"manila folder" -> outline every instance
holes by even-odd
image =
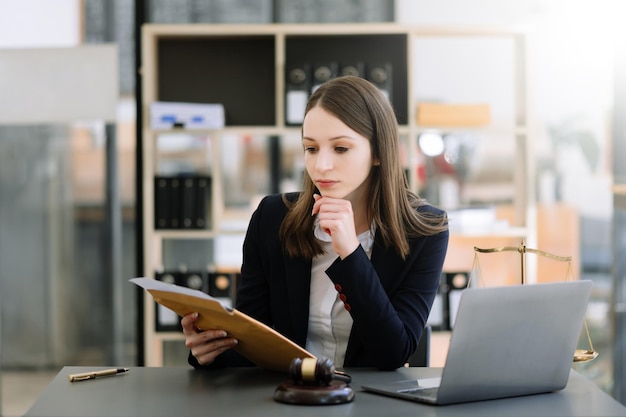
[[[134,278],[130,281],[143,288],[151,294],[156,302],[172,310],[182,317],[193,312],[198,312],[199,316],[196,322],[196,327],[206,330],[211,329],[219,329],[227,331],[229,335],[237,339],[239,343],[233,348],[237,352],[262,368],[270,370],[288,372],[291,361],[296,358],[316,358],[312,354],[270,327],[239,311],[225,306],[218,300],[201,291],[163,282],[149,278]]]

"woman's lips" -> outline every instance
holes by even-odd
[[[316,182],[319,188],[329,188],[336,184],[337,183],[336,181],[326,180],[319,180]]]

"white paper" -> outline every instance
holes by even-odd
[[[217,301],[219,302],[219,300],[201,291],[185,287],[167,283],[154,279],[142,277],[131,278],[130,281],[143,288],[146,290],[153,290],[164,291],[174,293],[178,293],[192,296],[205,299]]]
[[[137,277],[129,280],[131,282],[147,290],[155,290],[173,293],[176,293],[193,296],[199,298],[218,302],[226,311],[232,311],[232,300],[224,298],[215,298],[204,292],[186,287],[168,283],[155,279],[143,277]]]
[[[286,96],[286,119],[287,123],[294,124],[302,123],[308,98],[308,95],[306,91],[289,91]]]
[[[171,102],[155,102],[151,104],[151,127],[154,129],[170,129],[176,127],[180,127],[186,129],[220,129],[224,127],[225,123],[225,111],[222,104],[204,104]]]

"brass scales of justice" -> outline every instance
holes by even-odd
[[[478,260],[478,253],[518,252],[520,253],[521,267],[521,285],[526,284],[526,253],[530,253],[542,256],[557,261],[569,263],[566,275],[566,281],[571,275],[571,256],[559,256],[543,251],[526,247],[524,238],[522,240],[520,246],[516,247],[510,246],[491,248],[482,248],[474,247],[475,254],[474,259],[474,265],[472,269],[482,274],[480,270],[480,266]],[[573,362],[587,362],[593,360],[598,356],[598,352],[594,350],[586,320],[583,318],[584,327],[589,346],[589,349],[576,349],[574,353]],[[471,275],[466,286],[469,287],[471,280]]]

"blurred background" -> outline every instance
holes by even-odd
[[[0,416],[20,415],[63,365],[143,364],[141,295],[126,282],[143,271],[138,223],[142,207],[137,198],[137,84],[138,24],[144,23],[359,23],[395,22],[420,26],[520,28],[527,32],[527,87],[532,146],[530,177],[538,207],[559,207],[559,228],[546,224],[545,230],[565,236],[577,268],[576,277],[594,280],[594,291],[586,318],[598,359],[575,366],[608,393],[625,404],[624,368],[626,333],[624,322],[626,227],[623,196],[626,173],[626,31],[620,19],[626,14],[626,3],[619,0],[309,0],[54,0],[0,0],[0,261]],[[515,144],[499,137],[477,137],[472,131],[439,136],[441,151],[421,147],[420,194],[453,213],[467,206],[483,208],[511,200]],[[509,98],[511,86],[510,45],[463,39],[417,41],[414,47],[421,60],[411,77],[430,79],[410,93],[431,101],[487,100],[507,118],[514,110]],[[95,86],[83,92],[87,103],[92,96],[113,102],[113,110],[94,109],[100,116],[84,116],[76,109],[50,117],[21,104],[51,100],[61,108],[76,99],[67,93],[48,98],[47,90],[59,82],[49,67],[24,69],[51,74],[46,84],[12,88],[2,61],[22,52],[51,52],[51,63],[67,48],[111,45],[113,79],[105,73],[95,84],[117,87],[103,92]],[[227,200],[234,206],[273,191],[271,159],[257,137],[234,139],[232,149],[225,152]],[[301,166],[297,139],[284,145],[279,191],[297,188]],[[176,138],[188,149],[206,149],[202,137]],[[158,145],[166,153],[174,140],[163,136]],[[240,256],[229,251],[222,255],[236,266]],[[195,244],[193,251],[208,250]]]

